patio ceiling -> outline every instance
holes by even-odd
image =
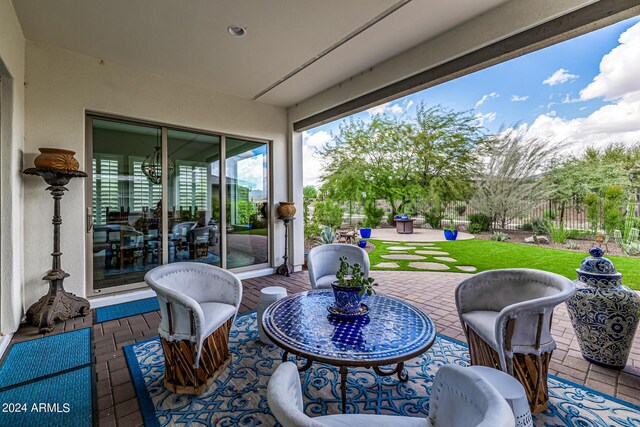
[[[253,0],[236,1],[114,0],[107,1],[59,0],[13,0],[14,5],[26,38],[32,41],[62,48],[150,72],[161,76],[243,98],[283,107],[291,106],[496,7],[508,0],[459,0],[452,2],[437,0],[288,0],[275,1]],[[227,34],[227,27],[233,23],[247,27],[247,35],[239,38]]]

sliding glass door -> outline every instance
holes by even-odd
[[[195,261],[221,266],[221,248],[220,219],[221,215],[220,194],[220,136],[209,135],[173,130],[167,130],[167,149],[169,161],[173,172],[167,176],[168,194],[168,224],[170,232],[168,243],[168,262]]]
[[[145,273],[158,265],[176,262],[201,262],[230,269],[268,266],[270,258],[268,170],[268,147],[266,143],[116,119],[88,116],[87,130],[92,162],[92,189],[87,201],[91,227],[88,231],[90,259],[90,281],[94,293],[140,287]]]
[[[161,156],[161,128],[97,119],[92,120],[93,152],[92,181],[93,241],[92,250],[94,290],[140,282],[146,272],[160,263],[162,224],[160,207],[162,198],[162,186],[160,181],[154,182],[144,175],[142,165],[149,154],[157,152]]]
[[[226,138],[226,194],[228,215],[227,226],[227,262],[229,268],[243,267],[268,262],[268,219],[267,210],[268,206],[267,153],[267,148],[265,144],[232,138]]]

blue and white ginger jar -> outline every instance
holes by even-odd
[[[619,369],[625,367],[640,317],[640,295],[622,284],[622,274],[617,272],[613,263],[603,256],[605,251],[596,246],[590,250],[590,257],[585,258],[577,270],[578,278],[575,282],[577,291],[566,303],[571,320],[584,358],[589,361],[607,367]]]

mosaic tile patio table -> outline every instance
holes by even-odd
[[[342,411],[345,412],[348,367],[360,367],[373,368],[374,372],[381,376],[396,375],[401,382],[406,382],[409,378],[404,368],[404,362],[420,355],[429,349],[434,342],[436,334],[434,322],[419,309],[399,299],[382,295],[369,296],[363,301],[370,309],[369,315],[355,319],[342,319],[329,314],[327,307],[335,302],[333,292],[321,290],[295,294],[277,301],[266,310],[262,319],[264,331],[273,343],[284,349],[282,360],[287,361],[289,353],[305,359],[306,363],[298,369],[304,371],[310,368],[314,361],[339,367],[341,382]],[[381,367],[395,365],[389,369]]]

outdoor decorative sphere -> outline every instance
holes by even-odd
[[[622,284],[622,274],[617,272],[613,263],[603,256],[604,252],[601,248],[595,247],[590,250],[590,256],[584,259],[577,270],[578,278],[575,282],[577,291],[566,303],[581,351],[585,359],[596,364],[617,369],[623,368],[626,364],[640,317],[640,295]]]

